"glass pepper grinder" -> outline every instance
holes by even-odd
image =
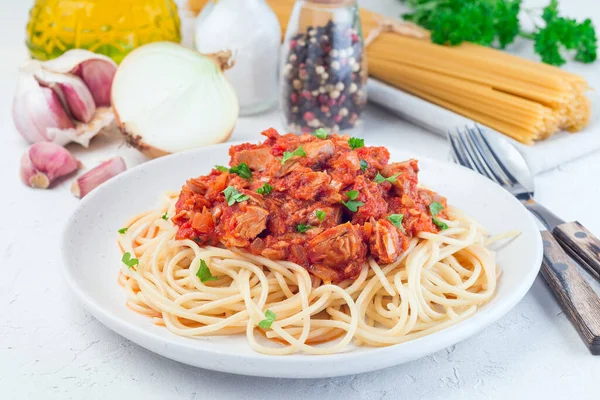
[[[292,12],[285,37],[280,66],[280,101],[284,124],[290,131],[298,134],[312,131],[321,127],[335,133],[359,133],[362,126],[360,116],[365,107],[367,98],[366,90],[367,72],[366,52],[364,48],[358,5],[356,0],[297,0]]]

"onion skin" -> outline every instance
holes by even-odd
[[[211,55],[203,55],[175,44],[158,42],[146,45],[131,52],[123,61],[118,69],[113,82],[111,103],[117,124],[126,141],[145,155],[152,158],[207,145],[224,142],[230,138],[238,118],[239,108],[234,90],[223,74],[224,69],[231,67],[231,52],[227,51]]]
[[[146,156],[150,158],[157,158],[171,154],[171,153],[157,148],[147,144],[143,142],[142,137],[135,133],[135,130],[131,129],[120,121],[118,113],[113,109],[114,113],[116,122],[127,143],[139,151]],[[214,143],[222,143],[226,142],[230,138],[234,130],[233,127],[221,141]]]
[[[40,142],[31,145],[21,158],[20,178],[29,187],[46,189],[57,179],[72,173],[79,168],[80,164],[78,160],[73,157],[68,150],[61,146],[50,142]]]

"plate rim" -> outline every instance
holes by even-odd
[[[320,378],[342,376],[373,371],[412,361],[460,342],[478,333],[507,314],[522,300],[533,284],[541,266],[543,254],[543,247],[541,235],[536,236],[535,261],[537,267],[531,268],[508,298],[497,304],[493,312],[483,312],[479,310],[472,316],[440,331],[406,342],[384,347],[374,347],[362,352],[349,351],[328,355],[316,355],[296,354],[281,356],[266,355],[260,353],[236,354],[194,346],[192,337],[184,343],[174,340],[181,337],[172,334],[167,338],[157,335],[153,332],[112,314],[86,294],[71,272],[70,263],[67,254],[69,231],[78,214],[102,191],[151,164],[162,163],[166,159],[174,159],[188,156],[189,154],[205,152],[217,147],[226,147],[245,142],[237,141],[207,146],[169,155],[144,162],[118,175],[98,188],[82,199],[64,224],[61,234],[61,273],[71,291],[90,313],[105,326],[121,336],[152,352],[173,360],[204,369],[250,376],[280,378]],[[406,343],[417,344],[430,341],[432,336],[442,332],[447,334],[436,337],[436,342],[428,345],[426,352],[419,351],[406,357],[400,362],[395,362],[393,355],[407,350],[399,347]],[[178,356],[181,351],[195,352],[199,359],[216,357],[235,358],[233,365],[238,367],[227,366],[215,360],[209,365],[202,362],[196,363]],[[414,156],[420,161],[458,168],[477,179],[485,178],[472,170],[456,164],[423,156]],[[326,374],[311,371],[310,367],[315,363],[320,363],[324,360],[342,368],[329,370]],[[360,359],[366,357],[376,357],[382,353],[388,353],[377,366],[369,367],[361,367]],[[532,229],[539,232],[534,218],[514,196],[510,195],[510,200],[522,208],[529,217],[528,222]],[[274,364],[270,367],[265,369],[243,367],[248,362]],[[409,151],[391,146],[385,146],[392,153],[410,155]],[[293,370],[287,371],[286,366],[293,365]],[[417,350],[423,346],[416,346]]]

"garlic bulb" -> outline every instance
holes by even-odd
[[[113,177],[126,170],[126,165],[124,161],[121,157],[115,157],[104,162],[77,178],[73,183],[71,189],[72,193],[78,198],[82,198],[98,186]]]
[[[69,51],[57,58],[46,62],[30,61],[22,65],[16,94],[14,98],[12,114],[15,126],[20,134],[30,142],[47,141],[63,145],[73,141],[87,147],[90,139],[102,129],[114,122],[106,110],[109,110],[112,80],[116,71],[116,64],[108,58],[85,50],[78,49]]]
[[[231,53],[227,52],[211,55],[204,55],[172,43],[160,42],[142,46],[128,54],[119,67],[115,76],[112,88],[112,96],[113,108],[117,122],[128,142],[150,157],[156,157],[197,147],[226,141],[230,136],[234,128],[238,117],[239,107],[235,91],[222,72],[227,68]]]
[[[21,158],[21,166],[20,175],[23,182],[27,185],[36,188],[48,188],[52,183],[56,179],[69,174],[78,169],[80,164],[64,147],[50,142],[39,142],[30,146]]]

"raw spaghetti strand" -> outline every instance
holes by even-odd
[[[469,317],[494,296],[498,271],[493,252],[486,247],[487,233],[480,225],[457,210],[447,207],[449,228],[436,234],[423,232],[412,238],[408,248],[398,260],[388,265],[380,265],[370,258],[355,280],[347,280],[335,285],[311,276],[305,268],[288,261],[275,261],[237,249],[227,249],[209,246],[201,247],[192,240],[175,240],[177,229],[171,221],[162,218],[164,213],[173,214],[177,193],[168,193],[159,209],[140,214],[129,221],[126,232],[118,237],[120,249],[138,258],[139,264],[131,268],[123,265],[118,279],[128,297],[127,306],[133,310],[153,318],[154,323],[164,326],[175,334],[189,337],[246,334],[250,347],[263,354],[281,355],[299,352],[310,354],[329,354],[344,351],[353,340],[355,345],[384,346],[400,343],[438,331]],[[202,281],[198,276],[201,260],[205,262],[215,280]],[[277,316],[268,330],[258,327],[268,309]],[[272,340],[266,343],[262,336]]]

